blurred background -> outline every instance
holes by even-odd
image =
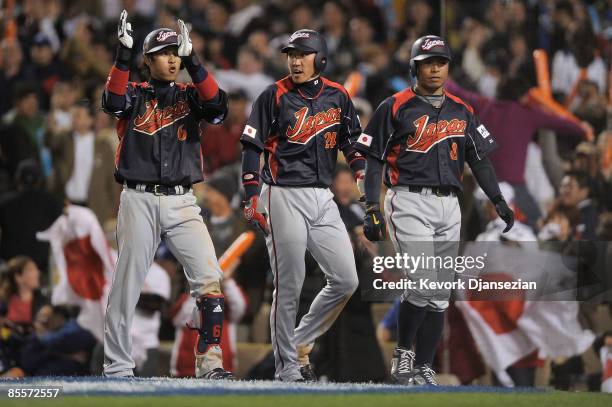
[[[253,101],[267,86],[286,75],[286,57],[278,49],[293,31],[306,27],[323,32],[330,53],[325,76],[344,85],[351,94],[364,128],[380,101],[412,84],[409,68],[410,48],[415,39],[428,33],[444,36],[453,50],[449,90],[469,102],[501,147],[490,156],[507,200],[517,212],[517,226],[502,238],[503,226],[466,168],[464,179],[462,240],[556,243],[561,250],[578,241],[610,241],[612,237],[612,0],[440,0],[262,1],[240,0],[96,0],[84,2],[61,0],[0,1],[0,256],[2,263],[0,290],[0,372],[5,376],[101,374],[102,314],[114,263],[115,221],[121,187],[113,179],[113,161],[118,142],[114,119],[100,111],[101,94],[115,56],[118,14],[126,8],[136,37],[130,80],[141,82],[142,42],[147,33],[158,27],[176,28],[177,17],[189,22],[194,49],[230,97],[229,118],[220,126],[200,126],[207,182],[194,187],[219,257],[249,228],[240,212],[240,136]],[[498,337],[481,337],[466,307],[452,307],[447,314],[447,328],[436,366],[443,383],[538,386],[612,392],[612,322],[610,302],[595,301],[548,308],[544,316],[558,317],[556,330],[520,331],[528,307],[497,303],[488,310],[504,328],[494,332],[529,345],[500,362],[490,355],[490,348],[502,352],[509,345]],[[138,375],[192,376],[194,332],[186,328],[193,303],[188,297],[181,266],[162,243],[141,295],[132,331]],[[272,287],[265,243],[258,233],[244,254],[226,263],[224,287],[228,309],[224,339],[225,365],[243,377],[272,379],[274,366],[269,343],[269,315]],[[396,311],[393,304],[363,302],[359,289],[329,333],[320,339],[311,358],[318,376],[329,381],[387,381],[394,340]],[[364,239],[361,229],[363,214],[349,169],[340,162],[332,189],[353,242],[359,273],[370,273],[375,248]],[[325,281],[315,261],[307,254],[307,278],[302,292],[301,316]],[[555,354],[552,336],[583,338]],[[596,254],[610,260],[612,251],[606,243]],[[602,279],[611,278],[612,266],[608,266]],[[562,322],[571,321],[574,331],[568,331]],[[178,81],[191,81],[183,70]]]

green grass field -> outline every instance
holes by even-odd
[[[503,394],[489,393],[439,393],[393,394],[337,395],[311,395],[229,396],[176,396],[138,397],[64,396],[57,399],[0,399],[0,405],[5,407],[22,406],[37,406],[54,407],[58,406],[91,407],[122,407],[126,406],[143,407],[177,407],[182,406],[205,407],[279,407],[283,406],[294,407],[345,406],[356,407],[413,406],[424,407],[435,406],[498,407],[502,406],[521,407],[574,406],[584,407],[591,406],[612,406],[612,395],[593,393],[542,392],[544,393],[507,393]]]

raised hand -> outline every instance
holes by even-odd
[[[180,33],[178,36],[178,53],[179,57],[186,57],[192,54],[192,43],[189,36],[189,32],[186,25],[183,20],[179,19],[178,21],[178,25]]]
[[[123,10],[120,16],[118,27],[118,38],[121,44],[128,49],[132,49],[134,41],[133,37],[133,33],[131,23],[127,22],[127,11]]]

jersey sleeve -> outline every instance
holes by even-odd
[[[488,156],[488,154],[498,147],[497,143],[486,127],[481,123],[476,115],[472,115],[466,130],[466,135],[465,152],[466,162],[470,165]]]
[[[211,99],[205,100],[202,97],[202,91],[198,89],[196,85],[189,84],[186,90],[188,101],[192,110],[198,119],[203,119],[210,123],[215,125],[223,122],[228,112],[228,97],[225,91],[219,88],[218,87],[215,94]]]
[[[275,103],[276,85],[271,85],[259,96],[253,104],[251,113],[243,131],[240,141],[244,144],[246,143],[254,145],[260,151],[264,149],[265,142],[268,137],[272,127]]]
[[[373,157],[381,161],[384,160],[386,146],[394,131],[393,120],[393,107],[394,97],[389,97],[380,104],[372,116],[365,130],[360,136],[355,144],[355,149],[363,153],[364,155]]]
[[[365,169],[365,160],[362,153],[361,153],[355,149],[355,144],[362,133],[362,131],[359,117],[350,97],[347,96],[347,99],[342,114],[341,134],[339,140],[339,147],[343,153],[347,162],[353,173],[356,176]]]
[[[341,136],[339,139],[339,148],[343,149],[355,143],[358,139],[362,132],[360,120],[351,99],[348,96],[342,114]]]
[[[101,105],[104,112],[120,119],[129,117],[134,105],[134,100],[137,95],[138,89],[135,83],[132,82],[127,84],[124,90],[119,94],[116,93],[107,86],[103,92]]]

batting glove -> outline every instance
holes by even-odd
[[[179,19],[178,24],[180,33],[178,36],[178,57],[186,57],[191,55],[192,51],[192,43],[189,36],[189,32],[186,25],[183,20]]]
[[[380,207],[377,203],[375,204],[370,204],[366,205],[366,214],[364,220],[364,227],[363,231],[366,238],[371,241],[381,241],[386,239],[386,224],[384,219],[380,211]]]
[[[133,33],[131,23],[127,22],[127,17],[128,15],[126,10],[123,10],[120,16],[118,27],[118,38],[121,44],[128,49],[132,49],[134,41],[133,37]]]
[[[360,202],[364,202],[365,200],[365,171],[363,170],[359,170],[354,174],[356,184],[359,192],[360,198]]]
[[[266,236],[270,233],[270,229],[266,218],[264,215],[257,211],[258,200],[258,196],[254,195],[246,203],[243,211],[245,219],[250,223],[254,223]]]
[[[495,203],[495,208],[497,213],[502,220],[506,223],[506,227],[503,231],[504,234],[509,231],[513,227],[514,221],[514,213],[507,204],[503,198]]]

